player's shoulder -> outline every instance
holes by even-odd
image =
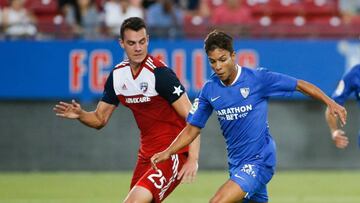
[[[360,74],[360,64],[355,65],[350,71],[350,74]]]
[[[269,72],[269,70],[267,68],[261,67],[252,68],[243,66],[242,65],[241,70],[242,74],[241,72],[243,78],[246,77],[254,78],[258,78]]]
[[[143,63],[145,67],[146,66],[154,70],[157,69],[168,68],[168,66],[161,60],[153,56],[149,55],[145,58],[145,59]]]
[[[358,64],[354,66],[353,69],[357,69],[355,70],[360,71],[360,64]]]
[[[115,68],[114,66],[113,70],[120,69],[126,67],[130,65],[130,63],[128,59],[126,59],[121,62],[115,65]]]
[[[207,86],[221,82],[220,81],[220,80],[216,74],[214,73],[212,73],[208,80],[205,82],[204,87]]]
[[[360,64],[353,66],[353,68],[349,69],[351,70],[347,72],[342,78],[342,80],[347,81],[347,82],[355,80],[360,78]]]

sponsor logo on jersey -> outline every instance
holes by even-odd
[[[248,96],[250,92],[250,88],[246,87],[247,88],[240,88],[240,92],[242,96],[246,99]]]
[[[150,102],[151,100],[151,98],[146,96],[142,96],[144,97],[127,98],[126,98],[125,102],[129,104],[143,103]]]
[[[141,82],[140,85],[140,89],[144,94],[148,89],[148,83],[146,82]]]
[[[247,105],[245,105],[237,107],[233,107],[219,110],[216,111],[216,113],[220,120],[236,120],[241,118],[245,118],[248,114],[253,108],[251,104]]]
[[[210,98],[211,102],[213,102],[220,98],[222,96],[216,96],[218,97]]]

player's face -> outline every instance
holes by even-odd
[[[120,40],[120,44],[121,46],[125,51],[131,63],[135,64],[139,64],[144,60],[147,55],[148,43],[148,39],[149,39],[147,34],[145,28],[136,31],[129,29],[125,29],[123,39]]]
[[[234,80],[236,76],[237,71],[235,61],[235,52],[231,53],[228,51],[223,49],[217,48],[213,50],[208,52],[208,58],[211,66],[213,70],[223,83],[227,85],[231,84]]]

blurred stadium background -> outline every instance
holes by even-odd
[[[123,15],[141,15],[148,21],[150,32],[150,53],[164,60],[177,74],[193,99],[211,73],[202,45],[203,39],[207,32],[215,28],[227,31],[235,37],[238,62],[242,65],[250,67],[263,67],[309,81],[319,86],[329,95],[333,92],[339,79],[351,66],[360,62],[360,0],[179,0],[175,1],[117,0],[96,0],[87,8],[92,17],[82,15],[80,1],[32,0],[0,0],[0,56],[1,60],[0,91],[0,203],[25,203],[117,202],[126,196],[138,146],[138,130],[129,110],[120,106],[106,127],[100,131],[90,129],[77,122],[56,118],[51,108],[58,100],[78,99],[86,110],[94,109],[101,94],[104,80],[114,65],[122,61],[124,54],[117,42],[117,27]],[[347,149],[337,150],[330,140],[330,136],[324,117],[325,106],[295,93],[293,97],[286,99],[275,98],[270,101],[269,120],[272,134],[277,142],[278,154],[278,171],[269,187],[272,203],[315,203],[328,202],[355,203],[360,202],[360,192],[358,186],[360,162],[357,136],[360,125],[359,109],[354,100],[347,102],[348,122],[346,128],[351,143]],[[216,118],[212,116],[202,134],[202,144],[199,175],[196,183],[180,187],[166,202],[206,202],[227,177],[227,166],[224,143]],[[19,4],[26,17],[11,21],[7,20],[19,9]],[[157,13],[163,5],[170,13]],[[125,7],[123,13],[115,14]],[[124,14],[128,10],[133,12]]]

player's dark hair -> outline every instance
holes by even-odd
[[[215,50],[217,48],[223,49],[228,51],[231,53],[235,52],[234,51],[233,46],[233,38],[225,33],[220,31],[214,30],[208,34],[204,41],[204,48],[207,54],[211,51]]]
[[[125,19],[121,26],[120,31],[120,36],[123,41],[124,37],[124,33],[126,29],[135,30],[133,31],[138,31],[143,28],[147,29],[146,28],[146,25],[143,19],[138,17],[132,17]]]

